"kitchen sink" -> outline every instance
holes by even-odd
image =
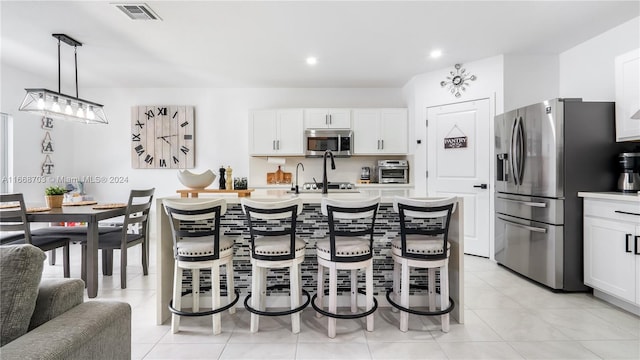
[[[355,189],[328,189],[328,193],[360,193],[360,191]],[[299,192],[301,194],[310,194],[314,193],[321,194],[323,190],[319,189],[300,189]],[[287,193],[295,193],[295,190],[288,190]]]

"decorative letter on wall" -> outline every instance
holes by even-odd
[[[53,153],[54,151],[53,142],[50,134],[47,130],[47,132],[45,132],[45,136],[42,143],[42,153],[49,154]]]
[[[49,155],[46,155],[45,159],[42,165],[42,170],[41,175],[43,176],[50,175],[54,174],[54,164]]]
[[[51,118],[47,117],[43,117],[42,120],[42,129],[48,130],[52,130],[54,127],[54,120]]]
[[[131,125],[131,156],[132,168],[150,168],[189,169],[195,167],[195,110],[193,106],[179,106],[158,105],[154,106],[132,106]]]

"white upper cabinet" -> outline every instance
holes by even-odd
[[[347,129],[351,128],[351,109],[337,109],[314,108],[310,109],[305,109],[304,113],[305,129],[320,129],[324,128]]]
[[[616,140],[619,142],[623,141],[640,140],[640,48],[636,50],[623,54],[615,58],[615,73],[616,127]]]
[[[391,154],[402,155],[408,153],[408,118],[406,109],[355,109],[353,112],[354,124],[353,128],[354,132],[354,154],[363,155]]]
[[[258,156],[279,155],[284,155],[299,156],[303,155],[303,113],[302,109],[281,109],[279,110],[259,110],[250,112],[249,133],[249,137],[250,155]]]

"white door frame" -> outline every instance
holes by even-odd
[[[494,92],[491,96],[468,100],[427,106],[425,109],[425,118],[429,109],[444,106],[453,105],[488,99],[490,104],[489,115],[490,116],[489,123],[490,128],[489,131],[489,145],[490,143],[489,152],[490,159],[489,166],[489,172],[490,210],[489,239],[489,258],[495,261],[495,209],[494,205],[495,195],[495,130],[496,102],[496,95]],[[425,147],[425,161],[426,169],[429,169],[428,158],[428,143]],[[427,128],[425,132],[427,141],[429,128],[425,122],[424,124]],[[425,185],[425,193],[428,194],[428,180]]]

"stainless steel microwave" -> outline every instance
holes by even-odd
[[[353,145],[353,132],[349,130],[319,129],[306,129],[304,143],[306,157],[320,157],[324,155],[325,151],[330,150],[334,156],[341,157],[349,157],[352,155]]]

